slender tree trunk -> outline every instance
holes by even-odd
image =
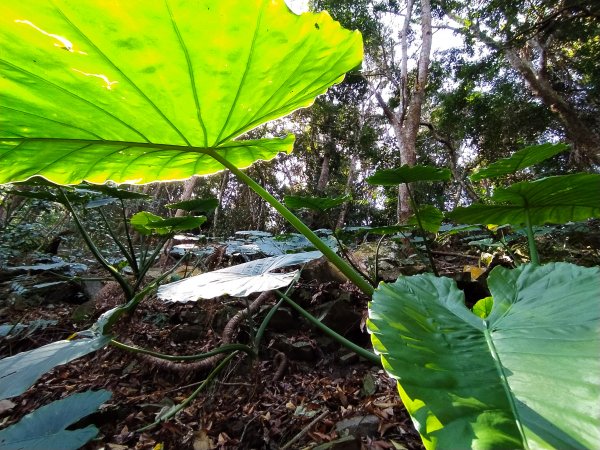
[[[194,190],[200,177],[194,176],[186,180],[184,184],[184,188],[183,192],[178,201],[186,201],[191,199]],[[181,217],[187,214],[185,210],[178,209],[176,212],[175,217]]]
[[[222,209],[222,205],[225,191],[228,184],[230,174],[229,170],[225,170],[222,174],[222,176],[218,196],[218,203],[217,207],[214,212],[213,227],[213,233],[216,237],[217,230],[220,228],[219,225],[220,213]]]
[[[321,195],[325,190],[330,178],[330,149],[326,145],[321,165],[321,169],[319,177],[316,188],[316,192]]]
[[[448,161],[450,170],[455,181],[460,185],[459,197],[463,190],[469,198],[474,202],[481,200],[473,188],[469,181],[465,180],[465,175],[458,170],[458,153],[453,143],[447,138],[439,134],[439,133],[431,123],[421,122],[421,125],[427,127],[430,131],[433,138],[444,146],[448,151],[449,156]]]
[[[345,195],[352,195],[353,189],[353,185],[354,179],[356,175],[356,156],[352,156],[349,163],[350,164],[347,181],[345,189]],[[345,225],[346,219],[347,214],[349,209],[350,201],[346,201],[342,206],[336,225],[336,229],[340,229]]]

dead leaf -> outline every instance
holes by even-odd
[[[210,450],[214,448],[214,443],[210,438],[205,430],[201,430],[195,433],[194,432],[193,450]]]
[[[9,400],[5,399],[0,401],[0,414],[2,414],[13,409],[16,405],[16,404]]]

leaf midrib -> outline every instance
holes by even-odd
[[[515,423],[518,429],[525,450],[529,449],[528,441],[525,434],[523,424],[515,402],[515,396],[512,391],[508,382],[508,379],[493,340],[489,327],[489,322],[485,319],[482,324],[484,324],[483,333],[487,344],[492,356],[493,361],[498,373],[500,381],[502,385],[515,420]]]

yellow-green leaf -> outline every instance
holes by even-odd
[[[209,156],[214,151],[240,168],[291,150],[294,136],[250,141],[234,140],[246,131],[312,103],[314,98],[342,79],[345,72],[359,65],[362,58],[361,35],[345,30],[326,13],[293,14],[281,0],[128,1],[108,4],[91,0],[34,0],[4,2],[0,19],[0,39],[2,46],[0,89],[0,184],[40,175],[62,185],[88,180],[92,182],[145,183],[157,180],[172,180],[213,173],[224,168]]]

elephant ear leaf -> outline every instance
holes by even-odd
[[[168,235],[180,231],[185,231],[197,228],[203,224],[206,220],[206,216],[187,216],[167,218],[163,218],[147,211],[142,211],[133,215],[130,219],[130,223],[137,232],[143,235],[157,234],[160,235]]]
[[[209,155],[214,154],[241,168],[292,150],[293,137],[252,140],[235,140],[246,131],[311,104],[315,97],[342,80],[344,74],[362,62],[361,33],[345,30],[326,13],[293,14],[282,0],[231,0],[187,2],[169,0],[162,2],[118,2],[109,7],[93,0],[48,2],[44,0],[3,3],[0,27],[2,50],[0,89],[0,183],[22,180],[38,175],[60,184],[75,184],[85,180],[95,183],[143,183],[211,174],[224,168]]]
[[[443,448],[600,448],[600,361],[597,356],[600,343],[600,283],[600,269],[581,267],[565,263],[555,263],[542,266],[524,265],[512,271],[499,266],[490,273],[488,282],[494,302],[487,319],[479,318],[465,307],[463,294],[450,279],[425,275],[402,277],[394,284],[382,284],[375,293],[369,311],[369,328],[374,346],[389,374],[397,380],[401,397],[428,449]]]
[[[466,207],[459,207],[448,213],[447,217],[460,223],[472,224],[476,223],[485,224],[520,224],[543,225],[549,223],[561,224],[571,221],[578,221],[600,217],[600,203],[598,197],[600,190],[600,174],[574,174],[568,175],[547,177],[535,181],[515,183],[507,188],[498,188],[491,198],[491,204],[476,204]]]
[[[322,253],[318,251],[287,254],[260,259],[214,271],[205,273],[160,286],[157,293],[158,298],[166,301],[181,302],[195,301],[200,298],[209,299],[225,295],[240,297],[244,297],[254,293],[277,289],[289,285],[295,279],[297,271],[282,273],[274,271],[282,268],[295,265],[303,264],[321,257]]]
[[[550,158],[570,148],[565,144],[554,144],[546,143],[544,144],[530,146],[516,152],[508,158],[501,159],[492,164],[473,173],[469,178],[473,181],[478,181],[488,178],[496,178],[513,173],[531,166]]]
[[[74,450],[80,448],[98,434],[98,429],[92,425],[77,429],[66,429],[68,427],[94,412],[111,397],[111,392],[104,390],[77,393],[63,399],[55,401],[38,409],[27,415],[17,423],[0,431],[0,445],[2,449],[9,450],[13,449],[46,450],[51,449]]]

